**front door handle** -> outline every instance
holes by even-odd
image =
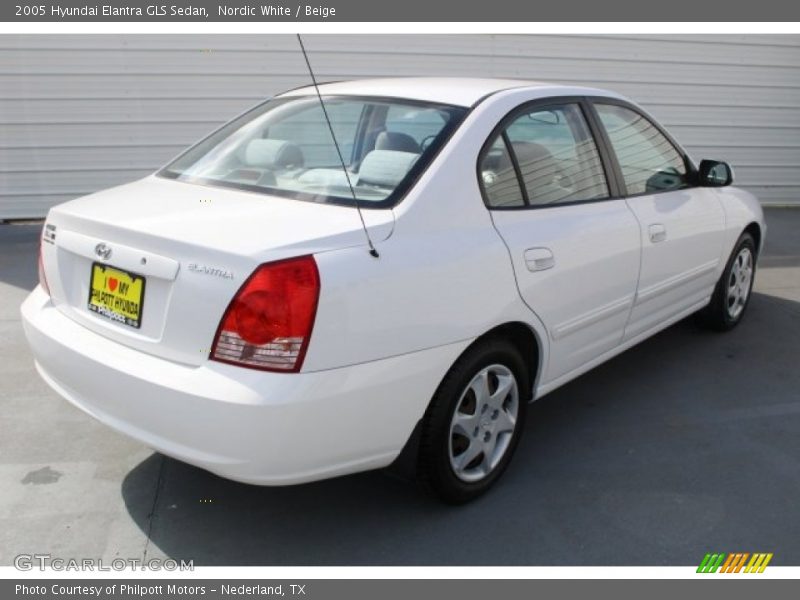
[[[555,258],[550,248],[540,247],[527,249],[524,254],[525,263],[529,271],[535,272],[549,269],[555,267]]]
[[[666,229],[664,225],[659,223],[649,225],[649,237],[651,242],[654,243],[665,241],[667,237]]]

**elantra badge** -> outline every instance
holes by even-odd
[[[222,268],[216,268],[194,263],[189,263],[187,267],[189,271],[202,274],[214,276],[226,279],[233,279],[234,276],[232,272]]]

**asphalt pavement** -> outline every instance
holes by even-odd
[[[800,565],[800,209],[768,209],[769,233],[748,315],[735,332],[710,333],[685,320],[531,405],[524,437],[512,464],[497,488],[476,502],[459,508],[442,506],[407,482],[380,471],[288,488],[263,488],[231,482],[165,457],[104,427],[59,398],[37,376],[20,325],[19,305],[36,282],[37,237],[41,224],[0,224],[0,565],[10,565],[17,554],[49,553],[62,558],[181,558],[207,565],[697,565],[706,552],[773,552],[773,565]]]

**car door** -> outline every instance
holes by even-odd
[[[628,205],[636,217],[640,226],[642,250],[641,269],[635,303],[625,333],[625,339],[633,338],[696,306],[711,295],[719,272],[726,217],[718,197],[710,188],[698,187],[692,184],[692,166],[685,154],[650,118],[632,105],[607,99],[595,99],[593,105],[616,160],[618,178],[622,181]]]
[[[560,98],[520,106],[503,120],[483,148],[479,161],[479,175],[486,205],[490,210],[494,225],[508,247],[521,296],[547,328],[550,346],[549,359],[544,367],[542,383],[552,382],[612,349],[620,343],[635,293],[639,267],[640,236],[638,223],[623,199],[616,197],[615,183],[606,176],[611,166],[600,151],[586,113],[585,100],[578,98]]]

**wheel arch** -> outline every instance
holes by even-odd
[[[528,401],[533,400],[539,377],[542,371],[543,361],[542,345],[537,333],[530,325],[520,321],[511,321],[495,326],[474,340],[464,351],[462,355],[478,344],[482,343],[488,339],[497,338],[508,340],[517,348],[527,367],[529,379]]]
[[[749,233],[753,238],[755,243],[756,251],[756,259],[760,255],[762,240],[762,232],[760,224],[754,221],[753,221],[744,228],[743,233]]]
[[[454,365],[469,351],[477,345],[491,339],[502,339],[509,340],[517,349],[528,367],[529,387],[527,401],[532,401],[535,397],[535,392],[543,369],[544,351],[538,332],[530,325],[522,321],[508,321],[493,327],[474,339],[455,359],[442,375],[442,380]],[[423,419],[419,419],[396,460],[388,467],[388,471],[401,478],[409,480],[414,478],[420,438],[420,429]],[[437,391],[441,384],[441,380],[437,386]],[[428,407],[432,400],[433,396],[429,400]]]

